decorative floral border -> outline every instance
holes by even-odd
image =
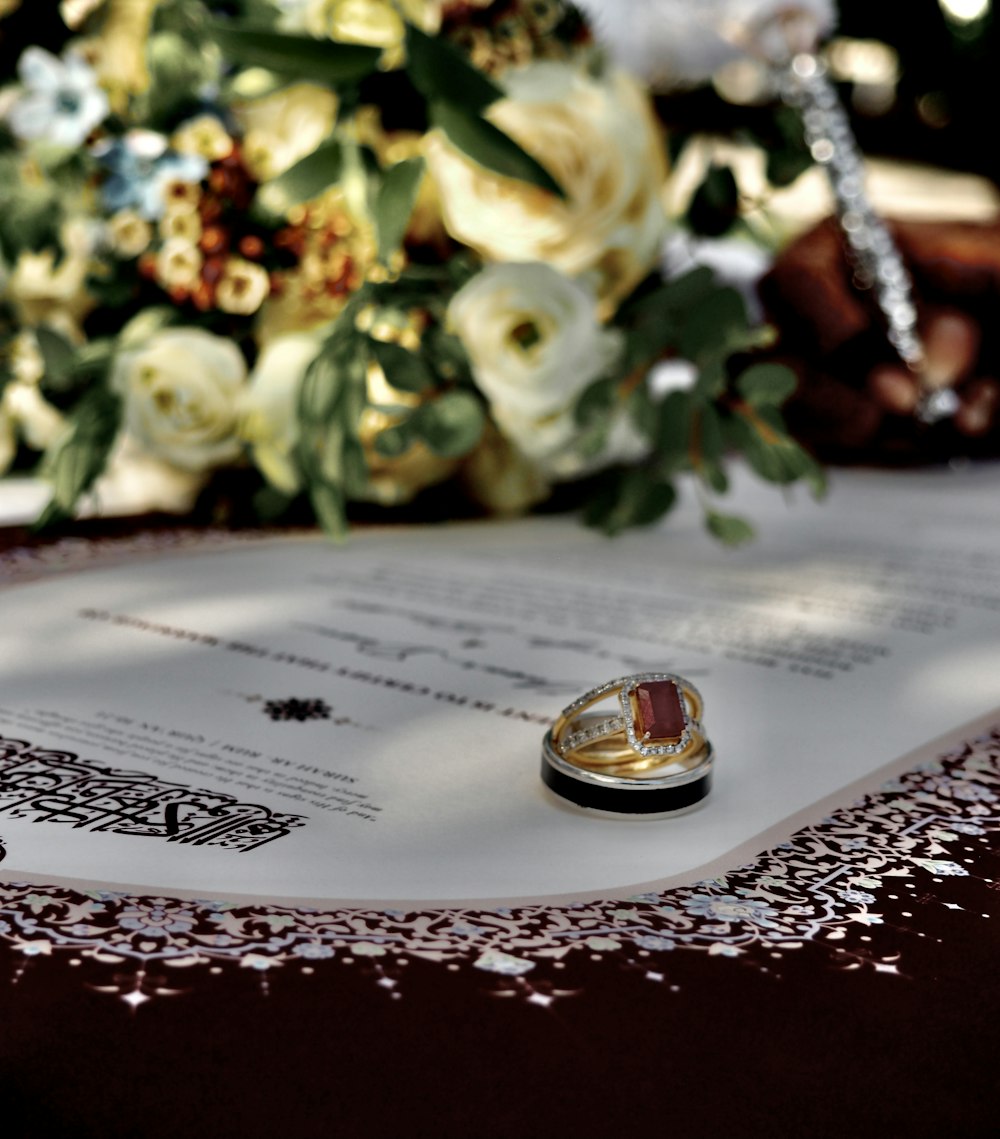
[[[407,958],[470,967],[511,978],[542,977],[573,954],[623,954],[642,959],[654,979],[666,954],[684,949],[728,957],[766,957],[814,942],[839,940],[847,927],[881,925],[880,898],[895,887],[969,876],[969,843],[986,843],[1000,831],[1000,724],[994,731],[883,786],[880,791],[802,831],[746,866],[687,887],[597,902],[482,909],[471,907],[410,911],[351,908],[305,908],[138,896],[103,890],[78,891],[14,883],[0,887],[0,936],[27,957],[68,952],[119,966],[128,962],[143,974],[153,964],[180,966],[229,962],[264,971],[287,965],[304,966],[336,956],[371,959],[381,981],[396,984],[392,969]],[[546,986],[531,985],[531,995],[543,998]]]
[[[670,954],[685,950],[757,963],[764,970],[773,957],[817,943],[842,954],[851,932],[867,943],[871,938],[859,930],[881,925],[901,893],[946,895],[946,881],[973,876],[979,859],[990,854],[1000,834],[1000,723],[993,730],[883,786],[727,874],[680,888],[594,902],[493,908],[460,907],[412,911],[335,907],[309,908],[131,895],[107,890],[73,890],[12,882],[0,887],[0,938],[26,959],[67,955],[74,964],[87,957],[111,969],[113,983],[100,987],[136,1006],[154,995],[176,991],[151,978],[150,968],[230,965],[259,971],[264,985],[268,972],[288,965],[309,972],[328,960],[367,960],[376,983],[398,997],[405,964],[414,959],[494,974],[498,984],[544,1006],[560,995],[558,972],[576,955],[616,958],[659,982],[668,977]],[[898,951],[870,961],[879,972],[898,973]],[[163,549],[162,544],[141,542],[138,549]],[[113,542],[108,552],[121,555],[123,543]],[[860,959],[868,950],[855,944],[851,951]]]

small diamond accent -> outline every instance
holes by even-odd
[[[692,718],[689,711],[685,689],[700,703],[702,698],[692,684],[676,674],[666,673],[642,673],[619,678],[592,689],[574,701],[563,710],[562,716],[568,721],[578,712],[597,702],[604,696],[617,693],[621,709],[621,716],[614,716],[572,731],[559,742],[559,750],[563,755],[583,745],[624,730],[629,746],[642,757],[673,755],[684,751],[690,743],[692,730],[701,731],[700,723]],[[647,744],[637,734],[631,699],[632,692],[641,684],[656,681],[669,681],[675,684],[681,694],[681,704],[684,716],[684,730],[676,742],[669,744]]]

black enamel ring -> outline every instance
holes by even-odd
[[[700,761],[693,767],[671,774],[636,776],[616,775],[580,767],[563,757],[553,746],[551,729],[543,738],[541,776],[546,786],[560,798],[586,811],[615,817],[635,819],[651,819],[668,817],[691,809],[707,797],[711,788],[714,752],[710,743],[706,738]]]

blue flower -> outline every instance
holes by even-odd
[[[139,909],[133,910],[129,916],[120,917],[118,925],[122,928],[128,929],[152,938],[166,938],[173,933],[186,933],[194,927],[194,916],[184,911],[171,911],[159,906],[153,906],[147,910]]]
[[[738,897],[734,895],[693,895],[683,904],[690,915],[707,917],[722,922],[744,921],[766,928],[775,928],[775,923],[769,919],[777,917],[777,910],[763,902]]]
[[[859,904],[869,904],[876,901],[876,896],[868,892],[851,889],[845,889],[839,892],[840,898],[847,902]]]
[[[7,119],[13,133],[22,140],[43,142],[68,148],[78,148],[90,133],[109,113],[108,98],[98,85],[94,72],[79,55],[68,52],[62,60],[37,46],[30,46],[22,53],[18,65],[19,78],[24,89],[7,113]]]
[[[655,935],[641,935],[633,938],[633,943],[640,948],[650,950],[674,950],[677,944],[671,939]]]
[[[109,173],[101,188],[104,205],[112,213],[127,209],[135,209],[147,220],[158,220],[165,212],[167,187],[176,182],[199,183],[208,173],[208,162],[200,156],[176,153],[167,149],[167,141],[164,136],[152,131],[132,130],[122,137],[102,144],[93,152]]]
[[[301,944],[295,947],[293,952],[298,957],[310,960],[328,959],[334,957],[335,953],[334,949],[328,946],[320,944],[308,943],[310,944]]]
[[[962,834],[971,835],[975,836],[984,834],[984,828],[974,823],[958,822],[947,824],[952,831]]]

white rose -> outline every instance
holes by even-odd
[[[126,434],[118,440],[103,471],[87,497],[92,501],[82,511],[107,516],[159,512],[185,514],[193,508],[199,492],[207,480],[208,472],[183,470],[149,454],[132,438]]]
[[[454,237],[495,261],[544,261],[571,277],[594,272],[601,297],[619,299],[653,267],[667,226],[661,196],[666,174],[661,138],[648,101],[639,84],[624,72],[612,72],[599,79],[566,62],[544,61],[505,74],[507,97],[490,106],[487,116],[544,165],[569,196],[564,200],[529,184],[494,174],[462,154],[438,131],[427,138],[427,160],[440,195],[445,224]]]
[[[660,90],[706,83],[721,66],[747,54],[767,60],[780,60],[789,52],[811,51],[836,24],[836,7],[833,0],[696,0],[580,0],[580,7],[590,16],[597,40],[606,46],[618,62]]]
[[[309,365],[318,353],[321,341],[316,335],[297,333],[278,337],[263,349],[252,372],[239,426],[239,434],[250,446],[254,463],[272,485],[290,495],[300,488],[300,475],[293,457],[293,450],[298,440],[297,403],[301,382]]]
[[[493,419],[505,436],[549,478],[572,478],[616,459],[635,458],[642,453],[638,435],[616,425],[601,456],[583,457],[578,450],[580,431],[574,419],[574,405],[585,387],[614,364],[621,350],[621,333],[601,327],[596,315],[596,299],[586,288],[543,263],[489,265],[453,296],[447,318],[467,350],[476,382],[489,401]]]
[[[316,149],[332,130],[337,112],[337,98],[332,92],[315,84],[300,82],[281,89],[269,95],[241,103],[234,110],[244,132],[243,154],[253,177],[263,180],[274,178]]]
[[[143,450],[185,471],[200,472],[237,459],[243,446],[235,431],[246,381],[246,366],[242,355],[232,342],[196,328],[169,328],[154,334],[142,347],[122,353],[112,371],[112,385],[125,400],[125,427]]]

